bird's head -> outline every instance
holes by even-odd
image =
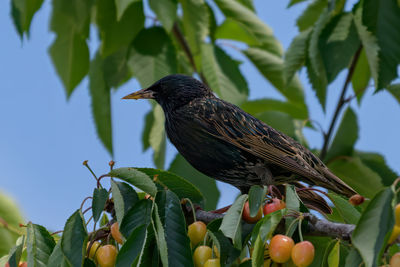
[[[162,107],[166,111],[171,111],[184,105],[197,98],[201,98],[211,96],[213,95],[210,89],[205,85],[199,81],[187,75],[173,74],[165,77],[156,82],[148,88],[145,88],[124,97],[122,99],[155,99]]]

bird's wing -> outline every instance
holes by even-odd
[[[314,155],[291,138],[274,129],[235,106],[219,99],[207,99],[205,105],[198,105],[204,108],[197,111],[204,114],[200,116],[193,116],[197,123],[202,125],[202,131],[206,131],[215,137],[230,143],[241,149],[250,153],[288,171],[299,175],[312,181],[324,179],[324,175],[317,171],[319,166],[315,165],[321,165],[326,168],[321,161],[314,156]]]

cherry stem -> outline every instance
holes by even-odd
[[[88,169],[93,176],[96,181],[99,179],[97,177],[91,168],[90,167],[87,161],[84,161],[83,165]]]
[[[93,217],[92,215],[86,223],[86,227],[88,225],[93,218]]]
[[[300,241],[303,242],[303,238],[302,231],[301,227],[302,219],[303,218],[299,217],[298,229],[300,238]]]
[[[195,223],[197,221],[196,216],[196,212],[194,206],[192,202],[189,198],[184,198],[184,200],[188,201],[191,207],[193,215],[193,219]]]
[[[55,235],[63,232],[63,230],[61,230],[51,233],[51,235]]]
[[[85,203],[88,199],[93,199],[93,197],[89,196],[85,198],[82,202],[80,208],[80,210],[82,210]]]
[[[208,240],[208,235],[209,235],[208,231],[207,231],[204,237],[203,242],[204,247],[206,244],[207,238]]]
[[[92,209],[92,206],[89,207],[85,210],[81,213],[84,214],[91,209]]]
[[[288,236],[288,234],[289,234],[291,229],[299,219],[299,217],[294,220],[292,222],[289,226],[287,230],[285,235]]]
[[[97,179],[97,188],[102,188],[101,183],[100,185],[100,180],[104,178],[105,177],[112,177],[108,174],[105,174],[101,176]]]

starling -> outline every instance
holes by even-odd
[[[232,104],[217,98],[207,86],[194,78],[185,75],[175,74],[164,77],[149,87],[127,95],[122,99],[155,99],[161,106],[165,115],[165,127],[168,138],[187,161],[195,168],[206,175],[218,180],[231,184],[239,189],[242,193],[247,192],[252,185],[268,185],[297,184],[301,181],[311,185],[317,185],[349,197],[357,193],[354,190],[331,172],[320,159],[303,146],[288,136],[278,131]]]

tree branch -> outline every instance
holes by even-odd
[[[193,54],[182,32],[179,27],[178,23],[176,21],[173,26],[172,31],[173,34],[176,38],[179,44],[180,44],[194,71],[195,72],[199,75],[203,83],[205,83],[208,87],[208,85],[207,81],[202,73],[197,69],[194,58]]]
[[[310,235],[321,236],[325,236],[334,238],[338,238],[344,240],[350,240],[351,235],[356,225],[339,223],[332,222],[317,218],[315,215],[308,213],[303,214],[305,220],[307,220],[309,229],[305,234]],[[216,219],[223,218],[224,214],[215,213],[197,209],[196,212],[196,216],[197,220],[202,221],[207,224]],[[186,206],[185,209],[186,209],[185,216],[190,222],[194,220],[193,219],[190,207]]]
[[[322,149],[319,157],[322,161],[325,158],[328,148],[333,132],[338,116],[340,112],[344,106],[344,104],[348,102],[345,98],[347,89],[349,84],[351,80],[358,60],[362,49],[362,45],[360,45],[354,56],[351,64],[344,84],[342,90],[340,97],[337,104],[336,109],[332,118],[328,131],[324,136],[324,141]]]

